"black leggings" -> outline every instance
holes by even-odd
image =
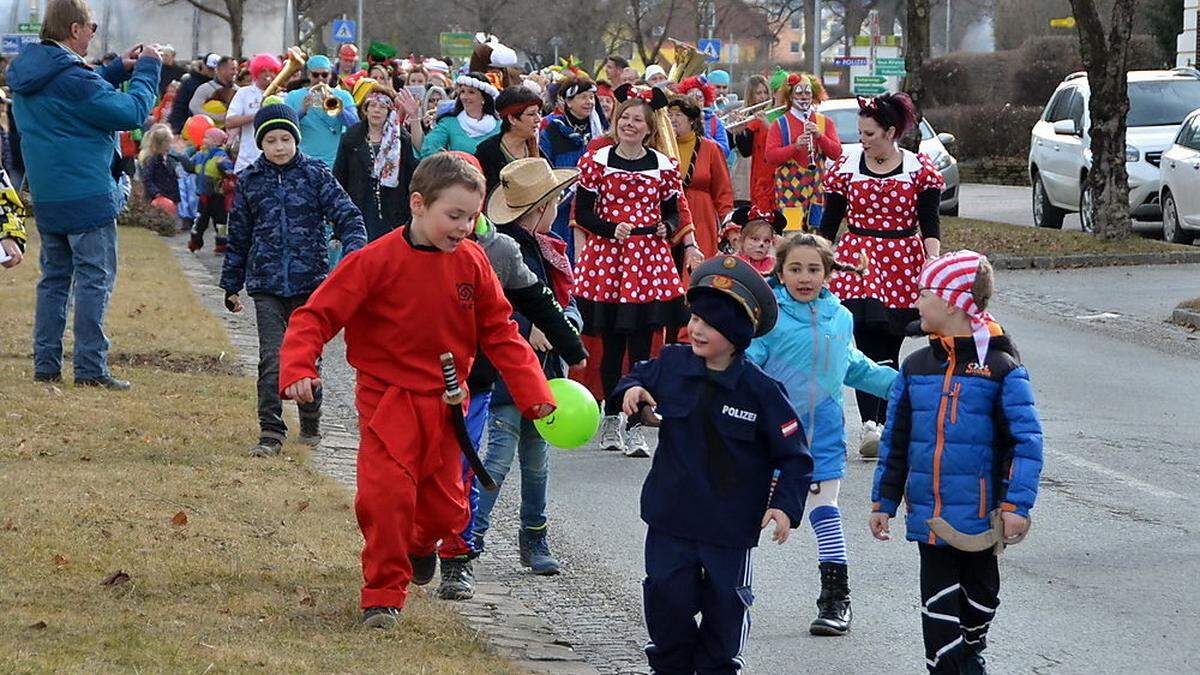
[[[854,330],[856,345],[861,352],[873,361],[899,369],[899,357],[904,336],[894,334],[888,331],[856,324]],[[887,401],[867,393],[856,390],[856,397],[862,422],[874,421],[882,425],[886,422]]]
[[[605,414],[614,415],[621,412],[621,401],[612,399],[611,395],[622,376],[625,357],[627,353],[631,365],[650,357],[652,339],[656,328],[646,328],[630,333],[602,333],[600,337],[602,341],[603,351],[600,367],[600,375],[605,401]]]

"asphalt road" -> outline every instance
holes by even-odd
[[[1046,465],[1031,538],[1002,557],[1002,602],[988,654],[993,673],[1197,672],[1200,668],[1200,592],[1193,581],[1200,570],[1200,539],[1190,500],[1200,474],[1200,428],[1194,423],[1200,368],[1200,344],[1190,332],[1162,323],[1168,309],[1194,287],[1200,266],[1003,273],[994,312],[1016,339],[1033,378],[1046,435]],[[910,542],[873,542],[865,527],[874,464],[851,460],[841,500],[847,528],[855,618],[853,633],[843,638],[814,638],[807,633],[819,587],[814,539],[806,524],[783,546],[765,544],[756,551],[754,623],[748,649],[749,673],[851,672],[858,673],[922,672],[916,549]],[[576,596],[572,589],[586,582],[591,604],[628,609],[610,617],[605,631],[624,631],[631,650],[646,637],[637,615],[645,527],[637,516],[638,493],[649,462],[586,449],[553,452],[551,510],[552,540],[567,564],[564,576],[553,580],[528,578],[516,583],[555,590],[544,597]],[[575,612],[548,609],[566,632],[587,635],[585,607]],[[515,508],[516,484],[506,486],[500,508]]]
[[[967,183],[963,183],[960,188],[960,217],[988,220],[1023,226],[1032,226],[1032,195],[1030,186],[1009,186]],[[1161,234],[1161,222],[1142,222],[1134,221],[1134,230],[1144,235]],[[1064,218],[1063,229],[1080,231],[1079,214],[1069,214]]]

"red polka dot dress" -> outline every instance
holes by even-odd
[[[922,193],[927,193],[933,204],[935,222],[937,201],[945,181],[927,156],[902,150],[903,160],[898,170],[886,176],[875,175],[865,167],[862,150],[858,149],[841,156],[826,175],[825,191],[843,196],[845,203],[845,219],[849,228],[837,244],[837,260],[859,267],[862,254],[866,254],[869,266],[867,274],[835,273],[830,283],[830,290],[856,314],[856,321],[890,324],[893,329],[899,329],[911,319],[918,295],[918,277],[925,260],[923,236],[936,236],[922,232],[922,224],[918,218],[918,203]],[[824,222],[822,229],[827,236],[831,228]],[[832,232],[836,233],[837,223],[833,223]]]
[[[682,193],[681,175],[676,161],[652,149],[641,160],[633,162],[617,156],[612,145],[587,154],[580,161],[579,191],[576,218],[588,237],[577,259],[575,294],[589,332],[628,332],[671,323],[682,312],[684,287],[672,257],[670,239],[652,231],[665,221],[672,231],[678,223],[678,201]],[[622,240],[615,239],[613,230],[623,222],[647,230]]]

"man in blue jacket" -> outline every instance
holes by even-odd
[[[138,129],[154,104],[162,61],[156,45],[139,46],[96,71],[83,60],[97,27],[84,0],[50,0],[46,7],[40,43],[26,47],[6,72],[12,90],[14,118],[22,134],[22,146],[41,242],[40,260],[42,275],[37,288],[34,335],[34,361],[35,381],[61,382],[62,342],[70,293],[74,286],[75,306],[73,366],[76,385],[128,390],[130,383],[111,377],[107,362],[109,341],[103,330],[105,314],[116,276],[117,248],[116,222],[120,193],[110,167],[118,150],[117,131]],[[116,88],[130,79],[127,94]]]

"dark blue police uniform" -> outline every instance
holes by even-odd
[[[768,507],[786,512],[793,528],[800,526],[813,465],[803,442],[804,435],[781,385],[738,352],[726,371],[709,371],[703,358],[695,355],[688,345],[666,346],[657,359],[638,363],[613,392],[618,399],[631,387],[640,386],[651,392],[662,420],[658,446],[641,495],[641,518],[649,525],[645,554],[644,608],[650,640],[646,650],[651,668],[658,673],[732,673],[745,665],[741,655],[749,632],[752,595],[752,550],[758,543],[763,515]],[[771,487],[774,471],[780,472],[773,491]]]

